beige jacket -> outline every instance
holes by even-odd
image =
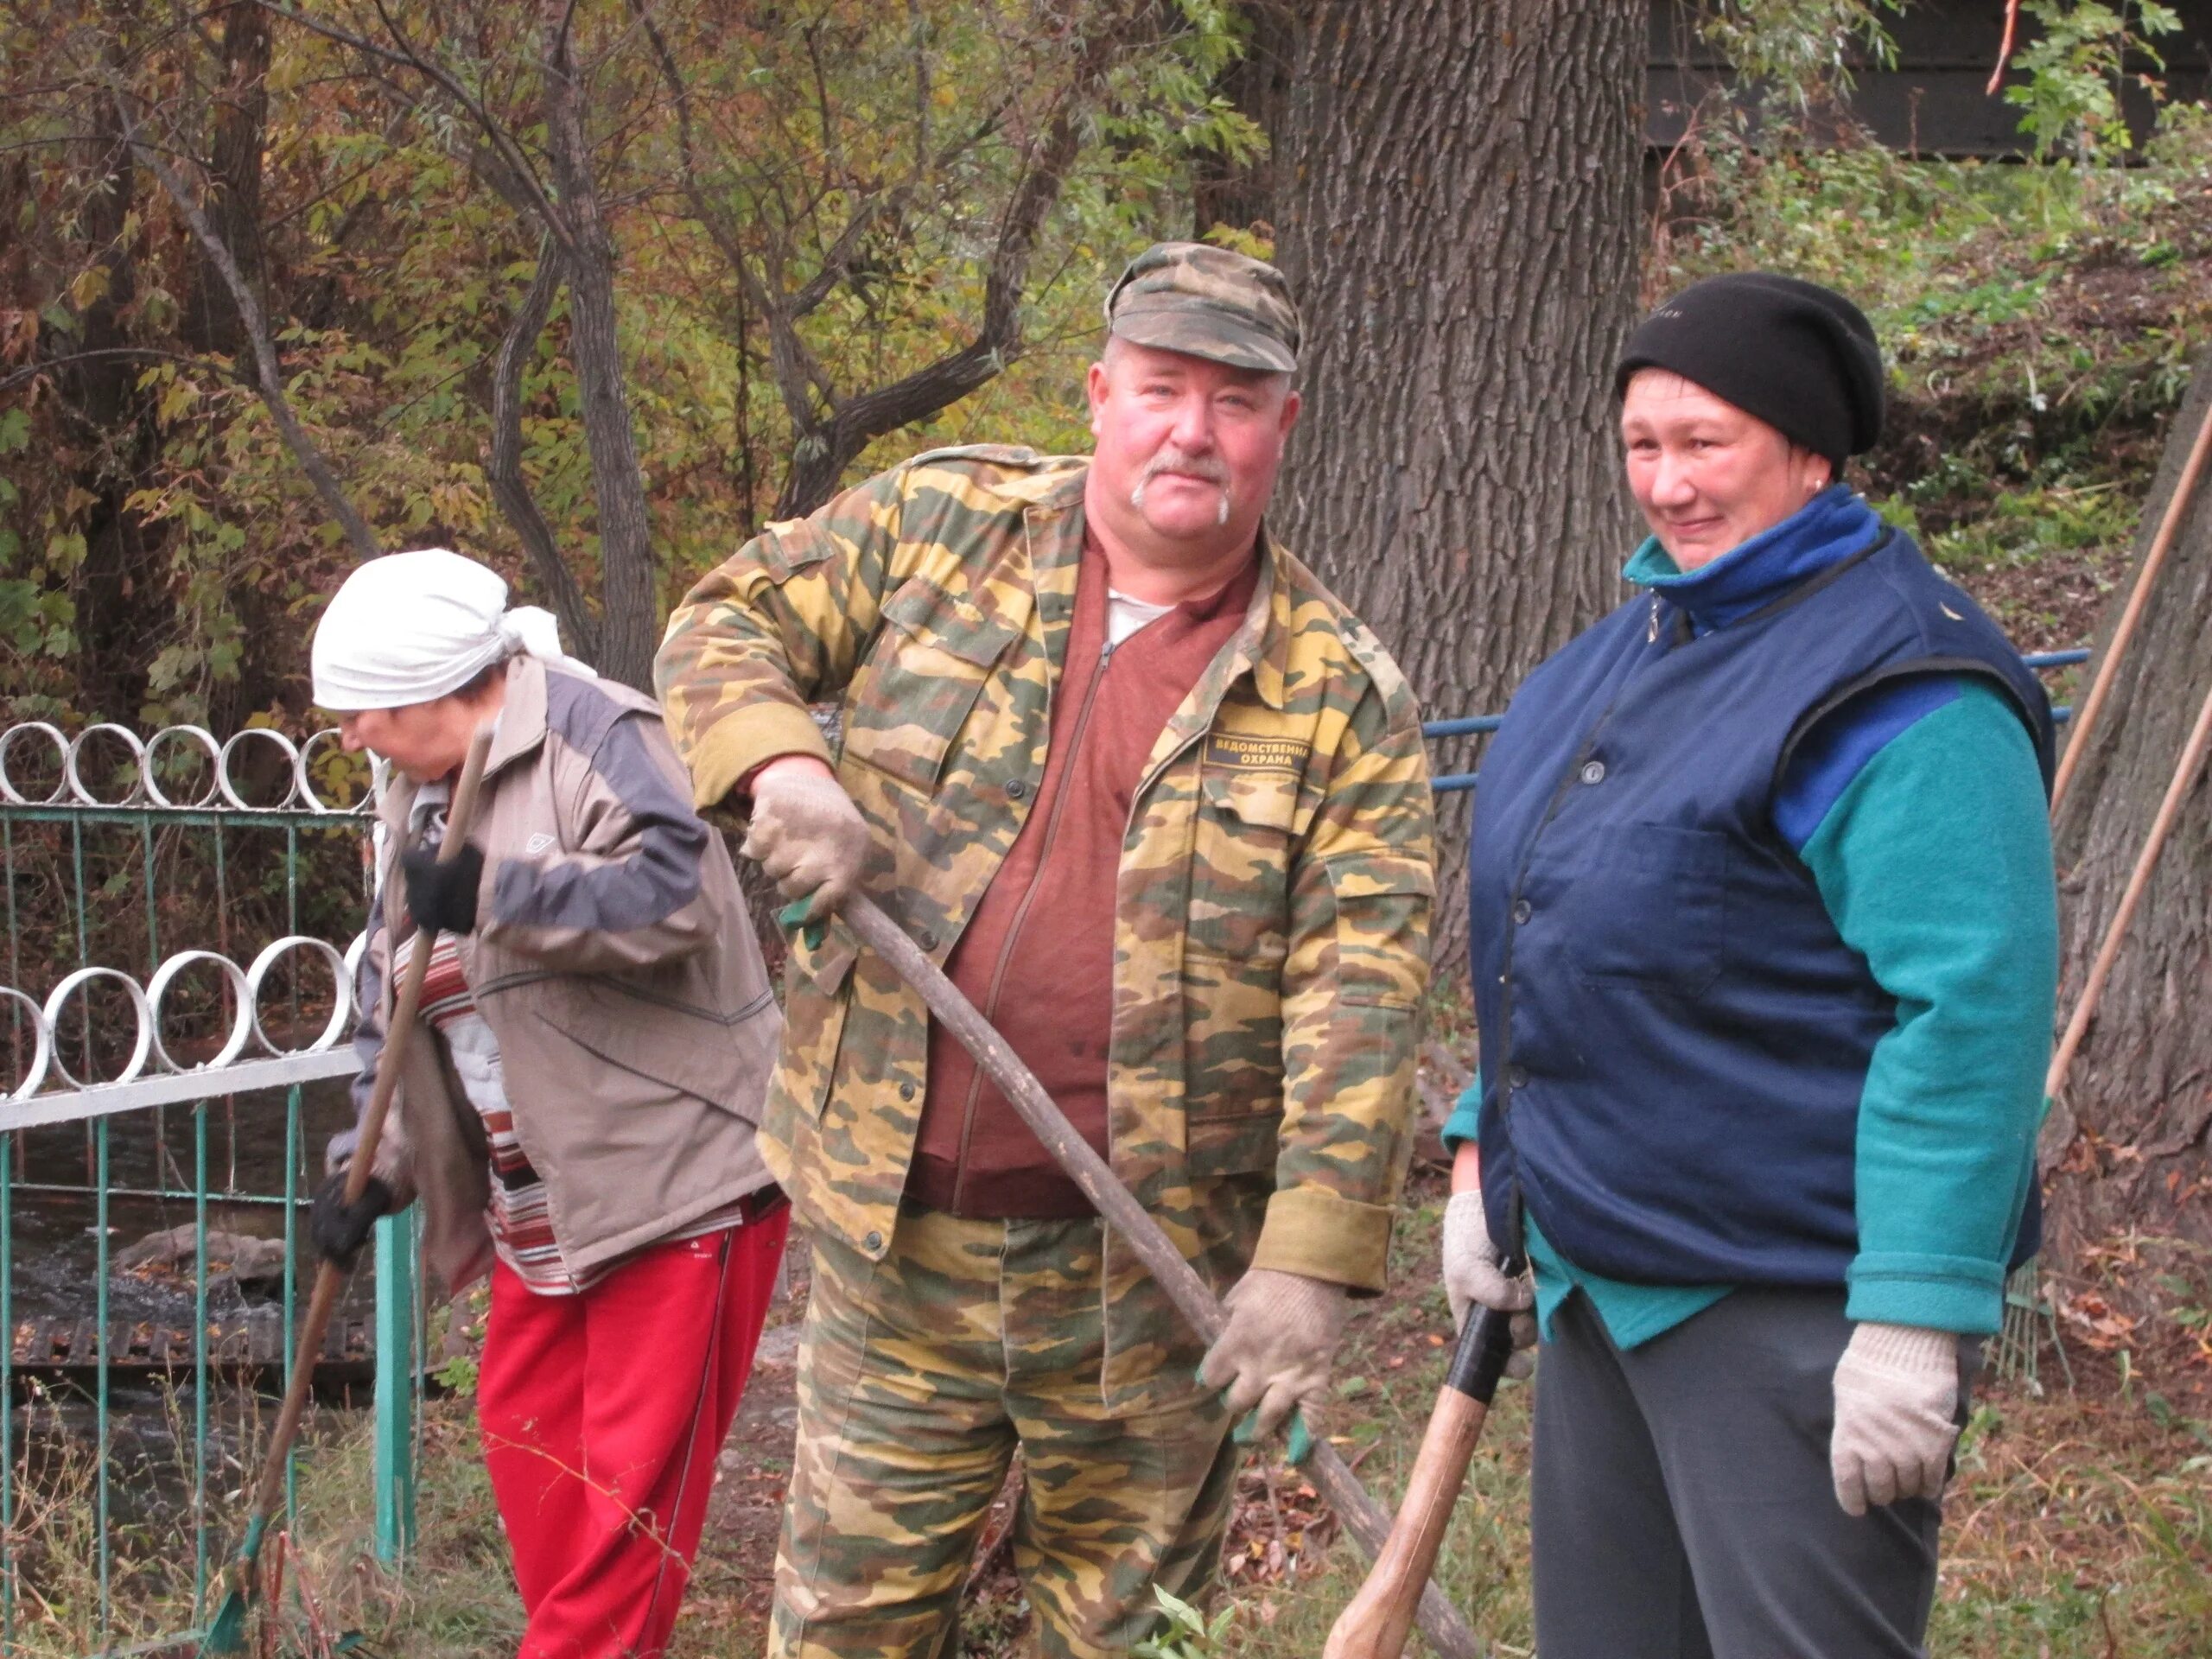
[[[570,1269],[581,1272],[641,1247],[769,1183],[754,1136],[782,1027],[724,842],[698,818],[656,704],[639,693],[515,658],[470,837],[486,854],[476,930],[459,941],[466,976],[499,1046],[518,1138],[546,1185],[553,1235]],[[488,1154],[480,1116],[463,1094],[436,1033],[418,1021],[375,1168],[401,1201],[423,1200],[426,1263],[451,1294],[490,1270]],[[378,804],[386,842],[361,987],[356,1106],[366,1103],[396,993],[389,969],[391,942],[412,931],[395,868],[417,791],[397,777]],[[354,1140],[351,1132],[332,1141],[329,1166],[343,1168]]]

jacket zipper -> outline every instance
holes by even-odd
[[[1037,862],[1028,885],[1019,903],[994,969],[983,1013],[985,1019],[995,1023],[1006,978],[1029,912],[1040,887],[1068,797],[1068,770],[1062,770]],[[1102,647],[1069,738],[1066,768],[1076,765],[1100,688],[1116,646],[1109,639]],[[964,1197],[970,1144],[984,1077],[979,1066],[973,1074],[963,1108],[959,1160],[953,1195],[954,1213],[958,1213]]]

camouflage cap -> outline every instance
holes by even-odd
[[[1301,331],[1298,314],[1283,276],[1272,265],[1224,248],[1197,242],[1158,243],[1132,260],[1108,296],[1105,308],[1109,334],[1146,346],[1186,353],[1243,368],[1287,373],[1295,370]]]

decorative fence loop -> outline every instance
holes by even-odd
[[[182,810],[203,809],[213,805],[219,798],[223,761],[222,747],[211,732],[199,726],[188,724],[160,728],[147,740],[143,755],[144,786],[147,798],[159,807]],[[184,741],[199,748],[207,764],[208,778],[204,790],[194,800],[179,802],[169,798],[159,783],[157,757],[163,741]]]
[[[28,1099],[42,1087],[53,1058],[50,1030],[39,1003],[28,994],[10,987],[0,986],[0,1004],[14,1005],[23,1011],[17,1018],[28,1021],[33,1033],[34,1047],[32,1060],[24,1076],[4,1099]]]
[[[129,728],[111,721],[89,725],[70,741],[65,752],[64,770],[67,787],[73,798],[93,806],[120,806],[132,804],[144,791],[148,775],[148,745]],[[136,773],[120,800],[102,800],[85,780],[81,762],[87,745],[105,734],[118,739],[130,753]]]
[[[257,955],[245,974],[254,1033],[270,1055],[321,1052],[333,1047],[347,1026],[353,1006],[353,977],[348,967],[351,952],[343,953],[326,941],[296,934],[272,942]],[[332,972],[334,988],[331,1014],[321,1034],[311,1043],[298,1048],[281,1048],[268,1034],[260,1019],[261,989],[270,971],[286,954],[301,948],[321,957]]]
[[[317,744],[326,741],[340,741],[342,738],[338,728],[327,728],[312,734],[298,746],[295,764],[296,801],[315,813],[335,815],[362,815],[376,793],[373,785],[361,799],[348,805],[328,802],[320,796],[312,779],[312,761]],[[378,774],[381,772],[382,762],[378,763]]]
[[[45,721],[27,721],[0,729],[0,800],[13,805],[41,806],[60,804],[69,792],[68,768],[70,741],[59,728]],[[35,734],[52,743],[58,772],[61,773],[51,792],[38,800],[23,795],[11,775],[10,760],[20,741]]]
[[[95,966],[79,969],[60,981],[42,1007],[41,1018],[48,1031],[51,1070],[71,1088],[80,1090],[135,1080],[144,1069],[152,1048],[152,1014],[145,990],[130,976],[117,969]],[[111,982],[124,986],[137,1020],[132,1052],[119,1077],[96,1081],[79,1077],[70,1071],[61,1054],[57,1036],[67,1000],[80,989],[98,982]]]
[[[284,800],[276,804],[278,809],[292,804],[301,788],[300,750],[290,740],[271,728],[244,728],[224,742],[219,752],[217,775],[218,786],[226,803],[237,810],[248,811],[272,809],[254,807],[238,793],[232,777],[233,757],[256,740],[276,746],[283,757],[289,782]]]
[[[160,728],[144,736],[118,722],[94,722],[72,736],[50,722],[31,720],[0,728],[0,805],[35,808],[73,807],[112,810],[142,805],[155,810],[219,810],[263,815],[289,811],[337,817],[365,816],[374,789],[350,805],[331,802],[317,792],[311,770],[319,745],[340,741],[338,728],[322,728],[301,742],[271,728],[250,726],[221,741],[204,727],[188,723]],[[274,746],[283,798],[258,804],[246,799],[236,775],[242,755]],[[192,799],[179,799],[162,786],[159,775],[165,760],[174,760],[180,745],[204,760],[209,778]],[[121,793],[104,797],[96,784],[95,746],[103,741],[118,742],[129,754],[131,777]],[[16,775],[28,763],[27,750],[41,746],[49,749],[58,778],[42,794]]]
[[[364,931],[342,950],[327,941],[301,935],[286,936],[267,944],[246,967],[211,950],[186,950],[162,961],[143,985],[124,970],[107,967],[79,968],[59,982],[42,1003],[20,988],[0,985],[0,1023],[12,1007],[29,1027],[34,1048],[26,1074],[1,1100],[22,1103],[45,1093],[51,1097],[166,1077],[207,1077],[206,1095],[222,1094],[221,1074],[229,1069],[330,1052],[348,1033],[355,1010],[354,985],[368,941]],[[89,1080],[73,1072],[62,1056],[64,1024],[71,999],[98,982],[119,985],[130,1006],[135,1021],[129,1056],[118,1077]],[[166,1001],[180,978],[194,968],[212,968],[228,987],[234,1006],[219,1048],[203,1062],[184,1064],[168,1048],[162,1027]],[[331,1009],[314,1038],[304,1043],[277,1041],[263,1022],[260,1004],[272,972],[297,951],[304,951],[331,970],[334,988]]]
[[[247,976],[235,963],[218,953],[203,950],[187,950],[162,962],[147,984],[146,994],[151,1012],[151,1028],[156,1058],[169,1071],[217,1070],[236,1059],[257,1033],[252,1010],[252,993]],[[228,1033],[216,1054],[194,1066],[181,1065],[167,1050],[161,1033],[164,998],[177,977],[187,969],[203,963],[216,965],[232,990],[235,1008]]]

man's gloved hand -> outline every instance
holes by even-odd
[[[834,913],[857,886],[868,849],[869,831],[858,810],[827,766],[810,757],[792,756],[769,762],[755,772],[751,787],[752,810],[741,852],[759,862],[786,899],[806,903],[800,924],[822,920]]]
[[[1470,1306],[1478,1305],[1514,1313],[1511,1328],[1516,1351],[1506,1366],[1505,1376],[1523,1380],[1532,1373],[1537,1331],[1535,1317],[1528,1312],[1534,1301],[1534,1287],[1526,1274],[1508,1275],[1503,1270],[1503,1253],[1491,1241],[1479,1189],[1453,1193],[1447,1205],[1442,1232],[1441,1267],[1456,1330],[1464,1328]]]
[[[1838,1502],[1848,1515],[1862,1516],[1869,1508],[1910,1497],[1937,1497],[1942,1491],[1957,1431],[1954,1419],[1959,1391],[1958,1338],[1954,1333],[1914,1326],[1859,1322],[1834,1374],[1834,1420],[1831,1442],[1832,1474]]]
[[[1262,1436],[1273,1433],[1302,1402],[1319,1400],[1326,1389],[1332,1361],[1350,1311],[1345,1287],[1288,1272],[1256,1268],[1248,1271],[1224,1299],[1229,1324],[1203,1359],[1198,1375],[1205,1386],[1226,1389],[1225,1402],[1231,1415],[1240,1416],[1256,1407],[1255,1433]]]
[[[399,860],[404,882],[408,911],[419,929],[457,935],[471,933],[475,928],[479,893],[485,862],[482,850],[472,844],[464,844],[449,861],[440,863],[435,849],[414,848],[402,853]]]
[[[383,1180],[372,1175],[368,1179],[359,1198],[349,1206],[344,1198],[346,1173],[342,1170],[328,1176],[313,1198],[308,1222],[308,1233],[319,1255],[349,1273],[375,1221],[394,1211],[394,1192]]]

